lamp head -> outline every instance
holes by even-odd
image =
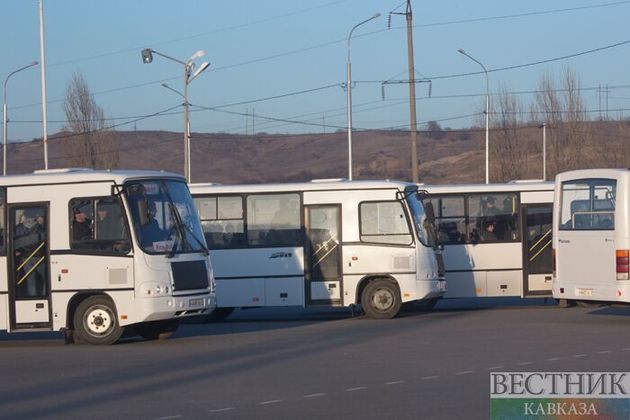
[[[144,65],[145,64],[151,63],[153,59],[152,51],[150,48],[146,48],[141,51],[141,54]]]
[[[462,54],[466,55],[466,51],[462,48],[459,48],[457,51]]]
[[[373,19],[377,18],[381,16],[381,13],[375,13],[372,18]]]
[[[189,61],[198,58],[205,56],[206,52],[202,50],[197,50],[189,59]]]

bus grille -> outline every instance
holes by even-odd
[[[200,289],[208,288],[208,278],[205,261],[190,261],[186,262],[177,262],[171,263],[174,282],[174,291],[178,291]]]

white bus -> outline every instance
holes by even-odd
[[[374,318],[391,318],[397,315],[403,302],[420,301],[429,307],[444,293],[445,283],[438,268],[440,255],[435,242],[435,229],[420,200],[417,185],[402,182],[323,180],[301,183],[256,185],[227,185],[199,184],[190,186],[201,220],[215,270],[218,309],[214,315],[218,318],[228,316],[234,308],[244,307],[325,305],[346,306],[361,304],[366,314]]]
[[[448,288],[444,298],[483,297],[538,297],[551,296],[552,270],[552,228],[553,182],[531,181],[514,181],[509,183],[496,184],[440,185],[422,185],[418,188],[429,191],[429,200],[433,205],[439,233],[439,243],[444,246],[443,253]]]
[[[630,246],[630,171],[626,169],[590,169],[566,172],[557,175],[555,189],[556,198],[554,212],[555,217],[554,228],[555,275],[553,285],[553,297],[559,299],[562,306],[567,306],[575,301],[579,303],[608,302],[630,302],[629,254]]]
[[[176,329],[179,318],[207,313],[215,306],[210,260],[194,205],[184,178],[178,175],[152,171],[96,171],[85,169],[58,169],[0,178],[0,329],[11,331],[63,331],[67,341],[84,342],[92,344],[110,344],[116,342],[126,329],[149,339],[164,338]]]

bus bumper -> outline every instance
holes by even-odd
[[[184,296],[170,296],[149,298],[143,299],[142,306],[143,312],[150,315],[143,318],[140,322],[152,321],[170,319],[176,319],[207,314],[213,311],[217,306],[215,293],[204,293]]]

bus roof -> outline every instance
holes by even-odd
[[[558,174],[556,179],[561,182],[567,180],[576,180],[590,178],[618,178],[627,177],[630,172],[630,169],[617,168],[603,168],[599,169],[585,169],[569,171]]]
[[[377,181],[367,181],[331,180],[328,179],[324,180],[315,180],[308,182],[288,183],[252,184],[230,185],[207,183],[189,184],[191,193],[244,193],[267,192],[302,191],[352,190],[387,189],[392,189],[403,190],[408,187],[412,187],[416,184],[400,181],[381,180]]]
[[[425,189],[431,193],[483,193],[487,192],[491,193],[508,192],[544,191],[554,191],[554,181],[530,180],[520,180],[506,183],[480,184],[464,184],[442,185],[435,185],[419,184],[419,190]]]
[[[57,184],[61,184],[110,181],[120,184],[132,179],[161,178],[172,178],[185,181],[185,178],[181,175],[173,173],[161,171],[141,170],[95,170],[87,168],[64,168],[60,169],[39,170],[29,174],[24,174],[5,176],[0,176],[0,185],[5,186],[34,185]]]

